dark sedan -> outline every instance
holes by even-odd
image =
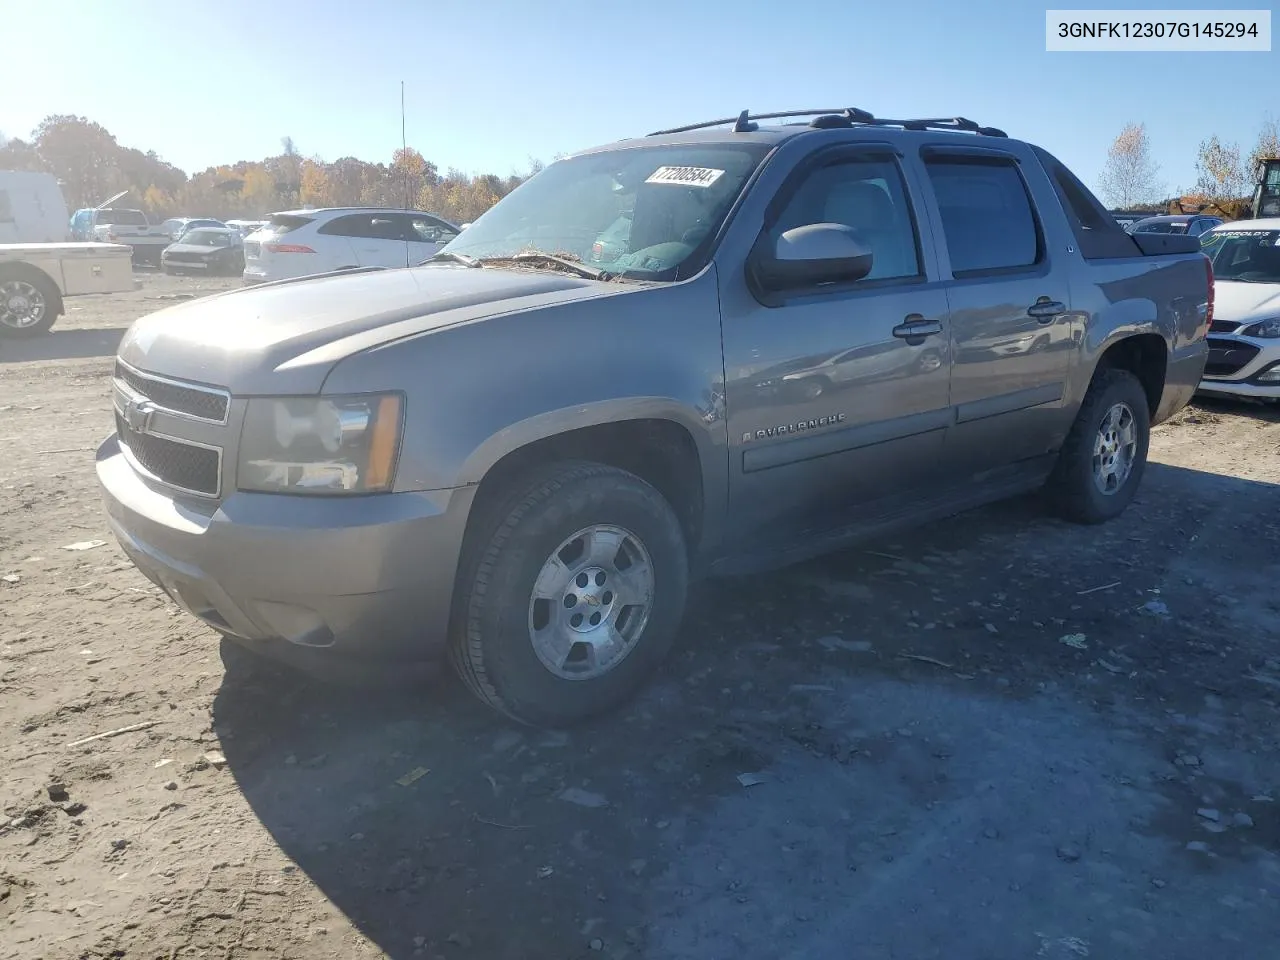
[[[166,247],[161,256],[161,266],[164,272],[170,274],[191,272],[205,274],[240,275],[244,269],[244,253],[242,239],[238,231],[228,228],[199,227],[187,231],[180,240]]]

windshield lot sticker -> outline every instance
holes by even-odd
[[[725,170],[687,166],[662,166],[647,178],[646,183],[667,184],[702,187],[710,187],[724,174]]]

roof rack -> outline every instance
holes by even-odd
[[[982,126],[964,117],[911,119],[901,120],[874,117],[870,112],[854,107],[828,109],[799,110],[752,114],[745,109],[736,117],[725,118],[656,131],[647,136],[680,133],[719,126],[732,123],[734,133],[753,132],[759,128],[755,121],[796,117],[813,117],[807,125],[816,128],[852,127],[856,125],[875,126],[896,126],[908,130],[944,130],[975,133],[982,136],[1007,137],[1006,133],[998,128]]]

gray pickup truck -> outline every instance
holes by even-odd
[[[141,570],[189,612],[242,645],[342,663],[448,657],[476,695],[514,718],[537,725],[567,725],[616,706],[643,685],[677,636],[692,579],[770,569],[1039,487],[1066,518],[1092,524],[1117,516],[1132,499],[1143,475],[1150,428],[1186,405],[1201,378],[1212,311],[1212,274],[1193,237],[1127,235],[1088,190],[1048,152],[967,120],[885,120],[853,108],[734,117],[619,142],[557,161],[506,197],[426,263],[406,269],[365,269],[265,284],[171,307],[138,320],[122,341],[114,372],[115,433],[97,451],[97,470],[116,537]]]

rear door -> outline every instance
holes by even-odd
[[[408,220],[401,214],[389,210],[340,216],[317,230],[319,234],[344,242],[350,252],[349,263],[335,263],[334,266],[375,266],[392,267],[406,265]]]
[[[956,422],[947,441],[947,464],[961,482],[987,470],[1034,458],[1053,449],[1074,350],[1069,271],[1065,258],[1067,251],[1051,249],[1038,209],[1057,201],[1042,173],[1029,176],[1022,168],[1022,157],[1011,151],[980,146],[926,145],[921,152],[935,234],[938,239],[949,307],[952,368],[950,387]]]

